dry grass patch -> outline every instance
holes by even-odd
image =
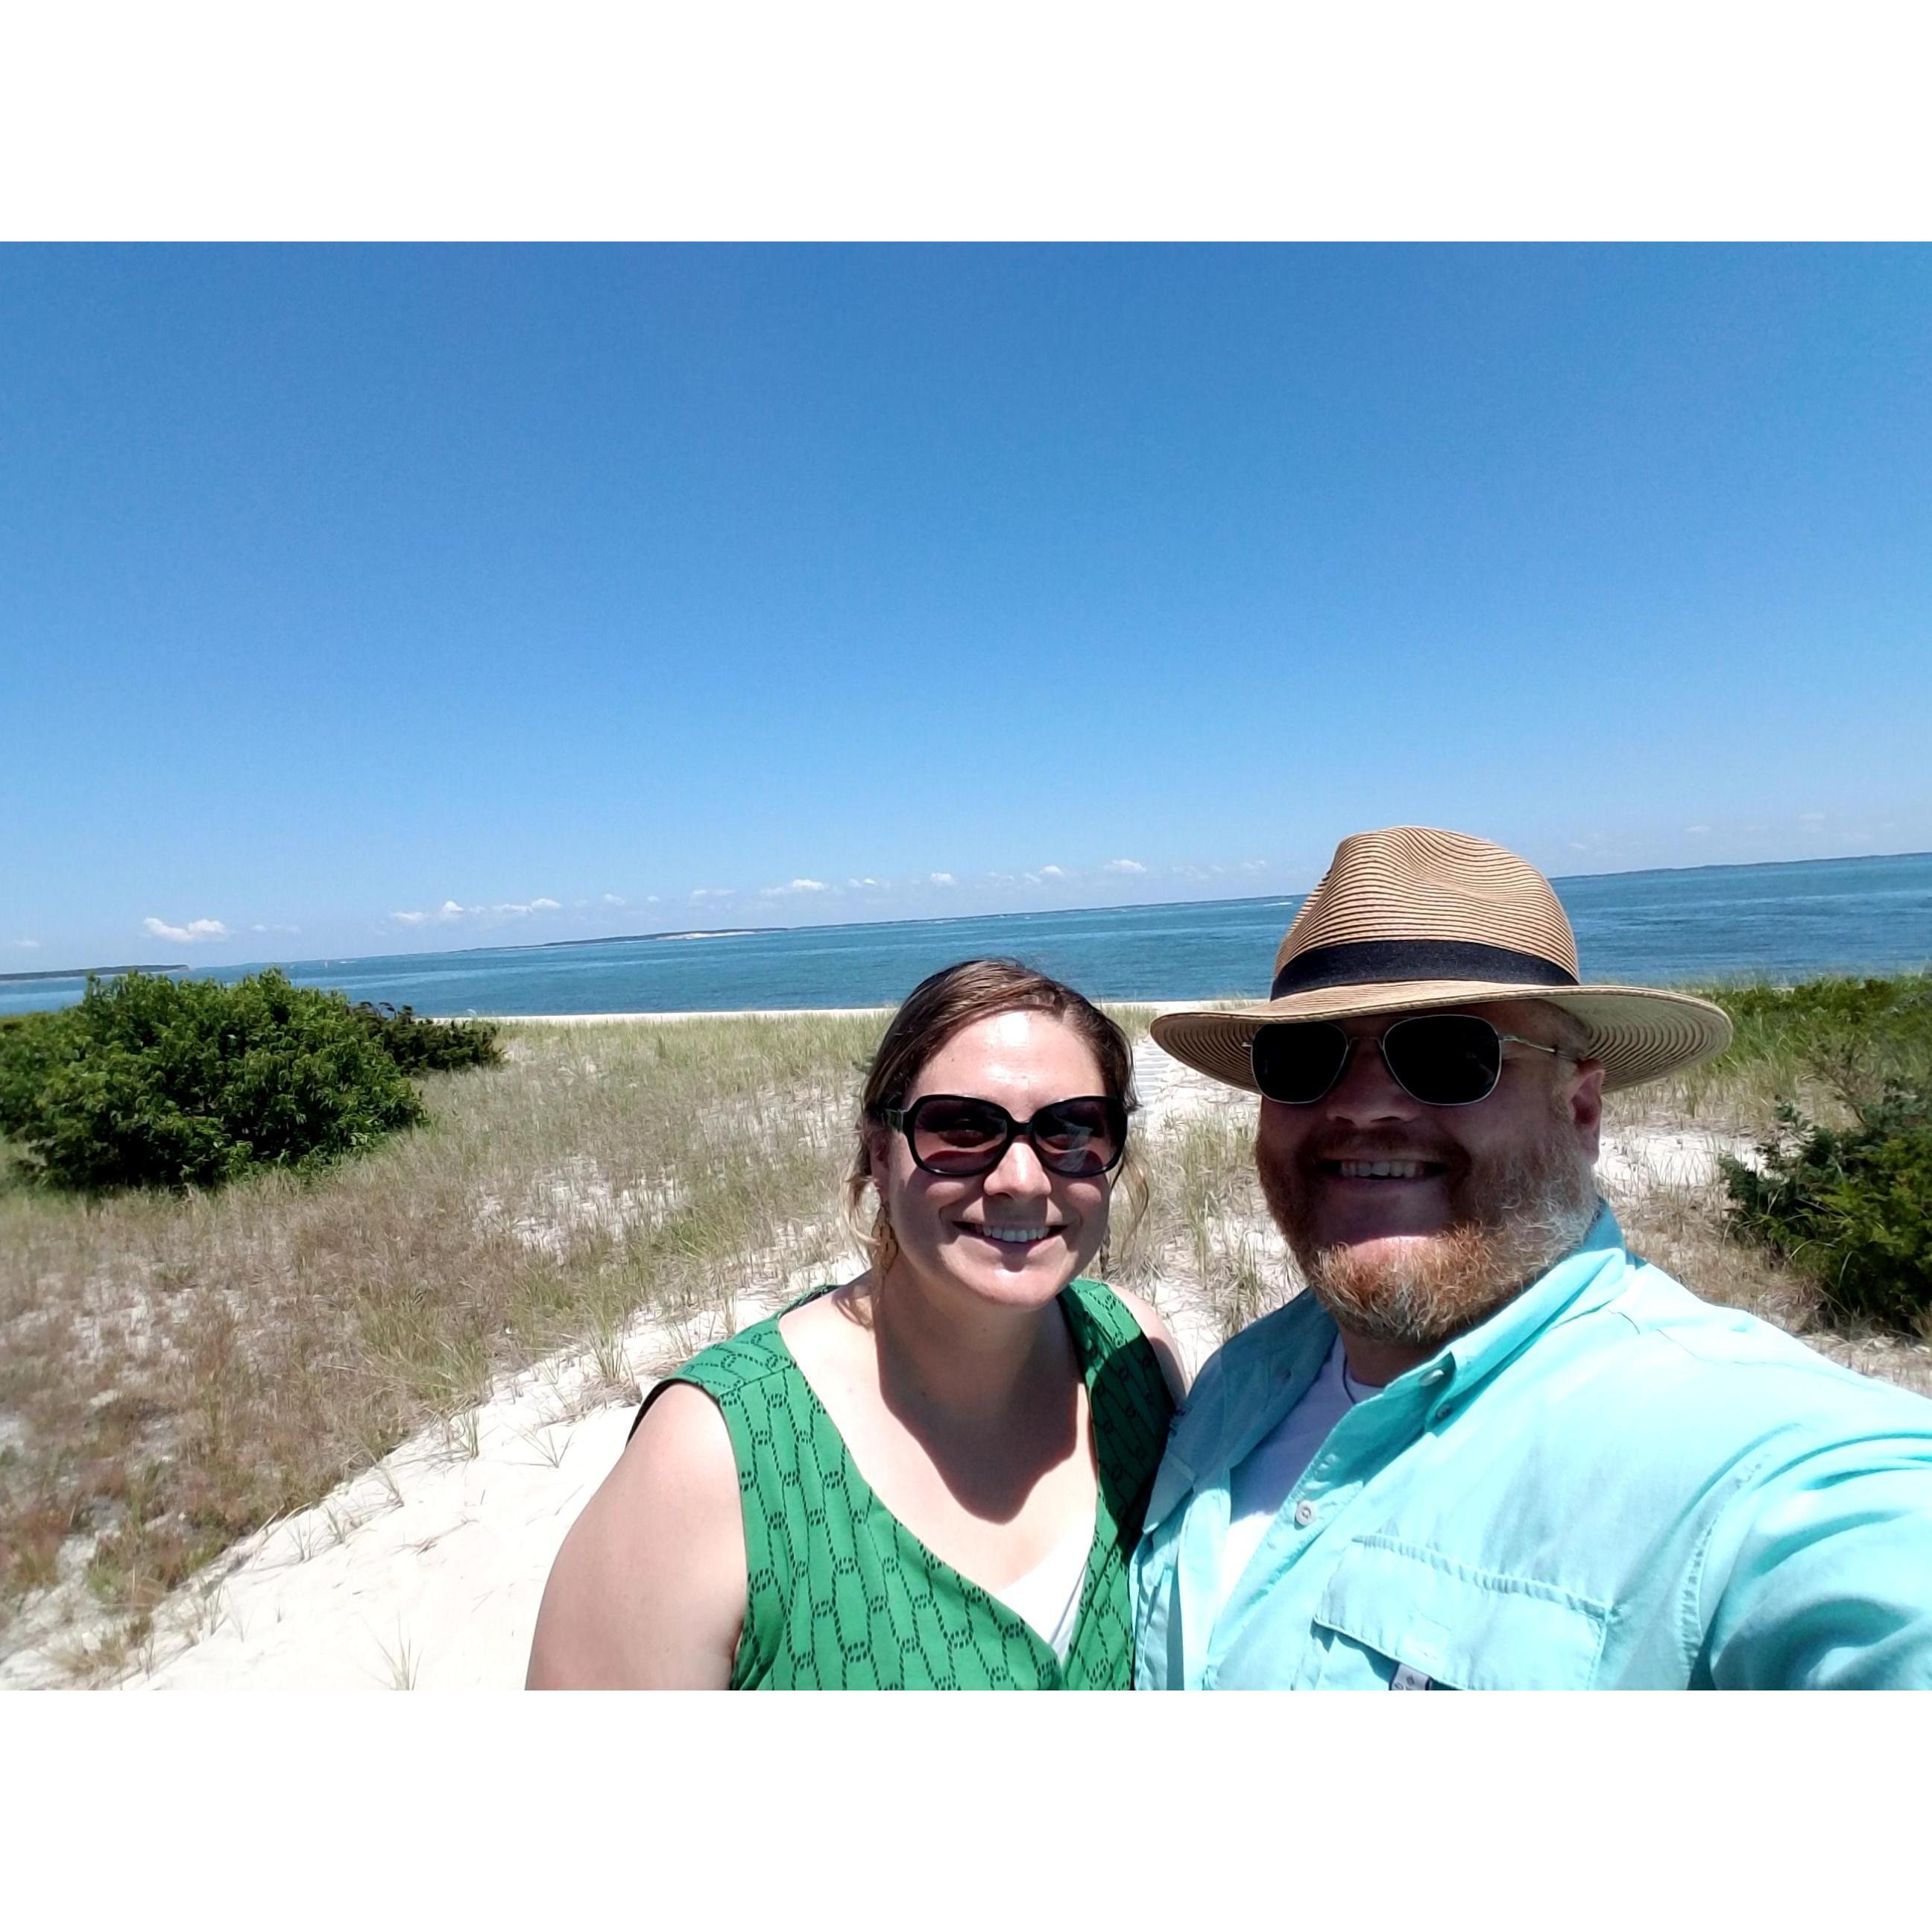
[[[139,1644],[147,1614],[166,1592],[241,1535],[306,1506],[440,1416],[460,1454],[462,1420],[496,1376],[568,1344],[586,1344],[619,1389],[628,1380],[617,1336],[640,1309],[677,1322],[731,1304],[748,1255],[803,1268],[836,1251],[830,1214],[848,1156],[852,1099],[881,1023],[868,1016],[509,1029],[503,1066],[427,1079],[433,1124],[308,1183],[269,1173],[210,1195],[128,1194],[88,1201],[0,1185],[0,1639],[46,1594],[84,1588],[120,1622],[97,1652]]]
[[[1212,1094],[1198,1105],[1176,1108],[1148,1123],[1136,1144],[1150,1186],[1148,1209],[1137,1228],[1102,1257],[1107,1278],[1145,1296],[1166,1313],[1222,1340],[1300,1291],[1300,1279],[1266,1210],[1253,1164],[1253,1103],[1229,1090],[1227,1098]]]

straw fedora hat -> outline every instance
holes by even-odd
[[[1404,826],[1346,838],[1281,942],[1268,1000],[1234,1010],[1172,1012],[1153,1022],[1153,1036],[1168,1053],[1220,1081],[1254,1091],[1248,1043],[1268,1021],[1328,1019],[1531,998],[1573,1013],[1588,1030],[1588,1055],[1604,1063],[1606,1090],[1628,1087],[1682,1069],[1720,1051],[1730,1042],[1731,1024],[1720,1007],[1688,994],[1656,989],[1581,983],[1572,928],[1552,887],[1528,862],[1489,841],[1453,832]]]

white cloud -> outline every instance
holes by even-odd
[[[1686,826],[1684,829],[1685,834],[1690,836],[1702,836],[1708,833],[1712,828],[1707,824],[1696,824]]]
[[[466,906],[452,898],[448,898],[435,910],[397,910],[388,915],[392,922],[411,928],[432,922],[450,924],[461,921],[487,927],[507,920],[520,920],[534,913],[553,912],[562,910],[559,901],[542,896],[528,902],[503,902]]]
[[[627,902],[622,896],[612,892],[606,892],[602,896],[602,903],[607,906],[621,908],[626,905]]]
[[[848,878],[848,889],[855,890],[883,890],[887,889],[885,883],[874,878],[868,877]]]
[[[734,889],[725,888],[698,888],[692,890],[688,897],[694,902],[714,899],[730,898],[736,896]]]
[[[951,886],[956,884],[956,880],[953,874],[949,872],[934,872],[928,875],[930,883],[936,886]]]
[[[299,934],[301,929],[298,926],[290,924],[256,922],[251,928],[256,933],[278,933],[286,934]]]
[[[658,896],[655,894],[646,895],[644,903],[650,904],[654,904],[658,902]]]
[[[832,890],[824,882],[803,878],[794,879],[787,884],[760,888],[760,896],[769,897],[818,894]]]
[[[1121,858],[1107,862],[1101,869],[1111,873],[1128,874],[1144,874],[1148,870],[1146,866],[1131,859]]]
[[[220,920],[205,918],[191,920],[184,926],[172,926],[151,915],[142,920],[144,928],[150,936],[180,945],[225,940],[232,936],[224,923]]]
[[[1043,879],[1064,879],[1066,875],[1063,868],[1057,864],[1047,864],[1039,868],[1039,877]]]
[[[1268,869],[1269,861],[1251,859],[1240,862],[1240,870],[1248,872],[1258,872]]]
[[[33,938],[20,938],[10,943],[13,946],[22,950],[39,950],[42,942]]]
[[[468,909],[469,916],[476,918],[524,918],[534,913],[562,910],[559,902],[549,898],[539,898],[528,902],[500,902],[487,908],[473,907]],[[455,916],[454,914],[440,916]]]

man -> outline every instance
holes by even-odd
[[[1312,1289],[1234,1337],[1206,1366],[1168,1444],[1132,1570],[1141,1688],[1549,1688],[1932,1685],[1932,1402],[1850,1373],[1747,1314],[1708,1304],[1629,1252],[1593,1181],[1603,1092],[1671,1072],[1722,1048],[1730,1030],[1719,1009],[1679,993],[1581,984],[1570,926],[1549,883],[1514,854],[1466,835],[1406,827],[1347,838],[1282,942],[1268,1002],[1240,1011],[1170,1013],[1154,1024],[1161,1046],[1214,1078],[1262,1094],[1255,1156],[1265,1197]]]

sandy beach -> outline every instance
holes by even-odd
[[[512,1688],[520,1686],[542,1588],[563,1534],[623,1449],[634,1405],[612,1396],[609,1376],[583,1349],[564,1351],[493,1384],[486,1402],[422,1432],[321,1502],[248,1536],[168,1597],[122,1688]],[[1628,1130],[1607,1142],[1599,1172],[1612,1201],[1648,1191],[1708,1186],[1720,1151],[1738,1151],[1736,1142],[1676,1129]],[[1210,1109],[1246,1114],[1252,1102],[1193,1072],[1144,1038],[1136,1049],[1140,1133],[1154,1135]],[[626,1328],[620,1344],[631,1376],[644,1388],[723,1328],[671,1332],[645,1317]],[[0,1660],[0,1688],[68,1682],[56,1652],[77,1635],[70,1622]],[[1179,1289],[1158,1298],[1192,1371],[1222,1340],[1214,1310]],[[738,1326],[773,1310],[828,1272],[818,1268],[800,1277],[774,1270],[749,1276],[733,1313]],[[640,1022],[689,1016],[604,1016]],[[1270,1228],[1246,1237],[1274,1244]],[[856,1272],[854,1258],[832,1274]]]

